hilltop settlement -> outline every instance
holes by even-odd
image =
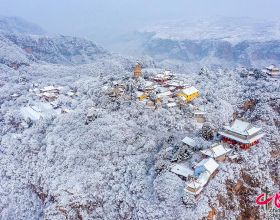
[[[196,196],[200,194],[209,181],[213,178],[219,169],[220,163],[227,161],[233,162],[239,159],[238,151],[242,150],[246,150],[258,144],[261,139],[265,134],[260,127],[256,127],[248,122],[237,118],[228,125],[221,128],[214,134],[217,138],[217,142],[213,144],[206,149],[191,154],[190,151],[194,150],[199,144],[191,137],[186,136],[182,141],[181,147],[175,151],[172,160],[170,171],[176,174],[186,182],[185,191]],[[204,128],[207,137],[207,133],[211,128],[207,127],[207,122],[206,113],[202,110],[204,106],[194,106],[193,101],[199,97],[199,91],[194,85],[190,85],[187,79],[182,76],[177,75],[168,70],[164,70],[162,73],[152,74],[145,76],[142,75],[142,69],[139,62],[134,66],[132,79],[121,82],[113,82],[112,87],[108,89],[107,95],[114,99],[122,96],[128,99],[133,99],[156,111],[158,108],[175,109],[182,110],[185,106],[192,108],[192,115],[196,122],[202,126],[202,131]],[[190,161],[196,161],[191,163]]]

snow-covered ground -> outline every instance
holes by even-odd
[[[139,60],[148,72],[157,73],[161,69],[167,68],[177,74],[183,74],[200,92],[200,97],[192,103],[202,108],[206,113],[207,121],[217,130],[229,122],[235,117],[242,118],[264,129],[266,135],[257,146],[248,151],[239,151],[241,159],[235,162],[225,162],[220,165],[219,172],[207,185],[197,200],[185,192],[186,182],[170,171],[172,152],[186,135],[194,138],[200,144],[200,148],[208,148],[215,140],[206,141],[201,135],[201,127],[188,111],[160,108],[154,111],[126,95],[112,100],[102,89],[117,80],[130,81],[135,60],[109,54],[96,56],[85,64],[68,65],[63,62],[54,64],[41,59],[32,59],[14,44],[9,44],[18,52],[9,55],[13,60],[8,59],[0,63],[0,193],[0,219],[203,219],[214,208],[217,212],[217,219],[235,219],[241,216],[245,219],[251,217],[262,220],[259,207],[255,203],[255,199],[261,192],[261,188],[268,187],[271,192],[278,192],[280,185],[279,171],[280,167],[279,161],[280,91],[279,78],[271,78],[256,69],[228,69],[218,68],[211,70],[205,68],[200,71],[191,71],[183,65],[177,65],[176,62],[158,63],[150,59]],[[37,99],[29,93],[34,84],[41,86],[58,85],[68,90],[76,90],[78,95],[73,99],[62,95],[58,100],[64,107],[73,110],[66,114],[60,114],[39,119],[28,127],[22,125],[23,118],[20,109]],[[86,123],[88,111],[93,108],[98,109],[98,114],[93,121]],[[17,59],[18,53],[23,55],[18,57],[28,64],[15,67],[9,65]],[[0,51],[7,53],[6,47]],[[21,96],[14,97],[15,92]],[[246,105],[247,101],[254,104]]]

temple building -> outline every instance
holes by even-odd
[[[236,119],[230,126],[224,126],[223,130],[218,132],[222,137],[223,142],[224,142],[235,145],[239,145],[241,149],[247,149],[259,143],[259,141],[264,135],[262,128],[255,127],[250,124],[250,123],[240,120]]]

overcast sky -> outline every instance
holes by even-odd
[[[118,33],[129,30],[133,30],[147,25],[151,23],[156,23],[165,20],[197,19],[215,16],[224,16],[249,17],[263,19],[275,19],[280,17],[279,8],[280,10],[280,0],[0,0],[0,15],[9,16],[18,16],[38,24],[50,32],[81,36],[92,35],[96,32],[103,32],[103,35],[112,34],[114,30]]]

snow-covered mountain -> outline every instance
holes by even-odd
[[[12,44],[18,47],[18,49],[23,50],[25,54],[27,54],[37,60],[52,63],[61,64],[59,63],[70,64],[77,64],[88,63],[95,59],[105,56],[110,53],[98,46],[91,41],[80,38],[73,37],[67,36],[47,36],[33,35],[11,34],[3,34],[2,36],[8,40]]]
[[[196,40],[200,41],[205,40],[220,40],[229,42],[235,44],[245,41],[250,41],[263,42],[275,40],[280,40],[280,23],[278,20],[274,21],[259,20],[247,18],[222,17],[222,18],[194,20],[186,21],[173,21],[152,25],[142,30],[144,32],[149,32],[154,33],[154,38],[166,39],[175,40]]]
[[[21,18],[15,17],[10,17],[0,16],[0,32],[7,32],[14,33],[27,34],[42,35],[47,33],[46,31],[39,26],[30,22],[27,21]]]
[[[60,36],[50,37],[35,35],[7,33],[0,35],[0,202],[0,219],[39,220],[86,219],[189,219],[198,220],[207,218],[214,209],[217,220],[248,219],[265,219],[261,208],[255,204],[255,199],[261,192],[261,188],[268,186],[271,193],[279,190],[280,185],[279,168],[280,118],[279,79],[271,77],[257,69],[233,69],[217,68],[213,70],[204,68],[199,71],[191,71],[187,66],[171,62],[158,62],[149,58],[138,58],[144,68],[142,73],[148,76],[160,72],[167,68],[199,89],[201,96],[185,108],[168,109],[161,107],[155,110],[144,105],[132,95],[136,83],[132,76],[132,70],[136,60],[110,54],[102,49],[98,50],[94,43],[86,40]],[[199,149],[206,148],[218,140],[205,140],[201,134],[201,125],[194,120],[191,110],[195,106],[203,108],[206,113],[207,121],[216,130],[238,117],[262,127],[266,134],[259,144],[246,151],[237,151],[239,160],[221,162],[219,171],[205,187],[198,199],[185,192],[186,181],[170,171],[174,151],[182,144],[181,140],[187,135],[193,137],[199,144]],[[61,109],[68,110],[60,114],[47,114],[36,121],[25,122],[20,109],[39,104],[48,106],[55,111]],[[43,101],[37,93],[41,88],[54,87],[60,88],[57,100],[50,103]],[[122,96],[112,98],[108,94],[107,90],[118,84],[126,84]],[[90,109],[95,109],[91,119],[87,121]],[[84,58],[76,60],[76,55]],[[36,107],[34,111],[41,112]],[[192,164],[196,161],[187,161]]]
[[[231,67],[243,65],[248,67],[252,66],[259,67],[273,63],[280,64],[280,25],[279,21],[271,22],[250,19],[248,18],[221,18],[219,19],[213,19],[193,21],[178,21],[156,24],[129,35],[125,36],[125,40],[120,40],[120,46],[115,50],[132,55],[149,55],[158,60],[177,60],[190,63],[197,63],[210,66],[214,64]]]
[[[0,17],[0,46],[1,44],[0,62],[10,65],[14,64],[21,65],[26,65],[32,62],[44,62],[60,64],[77,64],[88,63],[94,60],[109,54],[109,52],[93,43],[92,41],[81,38],[58,35],[47,35],[40,27],[19,18],[14,18]]]

